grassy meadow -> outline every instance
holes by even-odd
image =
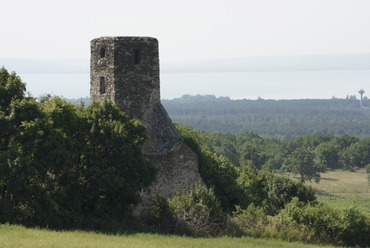
[[[370,189],[368,185],[367,173],[363,172],[354,172],[342,170],[337,170],[333,171],[328,171],[324,173],[321,173],[321,179],[319,183],[311,182],[304,183],[311,186],[316,192],[319,201],[330,204],[331,206],[341,208],[345,208],[356,207],[361,211],[370,215]]]
[[[211,238],[195,238],[176,236],[149,234],[119,235],[113,235],[97,234],[92,232],[72,231],[64,231],[60,232],[47,230],[31,229],[19,226],[5,224],[0,226],[0,247],[5,248],[58,248],[108,248],[136,248],[140,247],[153,248],[182,248],[189,247],[236,248],[240,247],[247,248],[288,247],[301,248],[330,247],[334,246],[311,245],[295,242],[286,242],[277,240],[245,238],[233,238],[229,237]]]
[[[367,173],[363,172],[354,172],[342,170],[336,170],[334,171],[328,171],[321,174],[321,179],[319,183],[312,182],[307,184],[312,186],[318,193],[334,195],[339,196],[366,196],[370,197],[370,189],[368,186]]]

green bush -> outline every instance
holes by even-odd
[[[225,226],[226,218],[219,202],[216,198],[213,190],[206,187],[200,184],[196,184],[187,194],[186,192],[178,193],[171,198],[159,195],[153,200],[150,208],[144,211],[141,216],[142,221],[144,225],[144,230],[148,230],[152,232],[157,232],[169,234],[184,234],[194,236],[216,236],[220,234]]]
[[[268,177],[267,189],[268,189],[265,209],[268,214],[273,215],[277,214],[279,210],[283,209],[286,205],[291,202],[294,197],[297,197],[299,201],[306,203],[312,202],[316,200],[315,193],[311,186],[306,186],[301,182],[297,182],[287,177],[279,176],[270,173],[270,177]]]
[[[323,204],[309,204],[305,205],[296,198],[291,202],[278,215],[272,218],[272,223],[277,226],[297,229],[306,234],[306,241],[311,241],[330,243],[334,243],[342,245],[358,246],[365,247],[370,243],[370,219],[365,215],[354,208],[343,210],[338,210]]]
[[[262,227],[268,224],[268,219],[262,207],[257,207],[252,203],[245,209],[243,209],[238,206],[232,216],[232,219],[242,228],[247,230],[254,229],[258,227]]]
[[[181,234],[186,233],[186,230],[181,229],[181,228],[178,224],[178,222],[172,208],[170,206],[169,202],[169,198],[161,195],[157,195],[155,199],[154,198],[149,208],[147,209],[140,215],[144,225],[144,229],[146,229],[152,232],[158,233],[175,234]]]
[[[220,205],[216,198],[213,190],[199,184],[192,187],[189,193],[179,193],[168,202],[179,223],[194,236],[214,236],[220,233],[225,222],[225,218]]]
[[[300,182],[293,181],[292,179],[275,175],[266,171],[259,170],[252,166],[248,165],[246,166],[242,166],[237,182],[244,191],[244,199],[242,208],[246,208],[248,205],[253,204],[264,209],[265,213],[269,215],[275,215],[289,203],[294,197],[298,197],[299,201],[306,203],[316,200],[315,193],[313,189],[304,185]]]

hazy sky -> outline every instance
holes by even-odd
[[[88,58],[90,54],[90,40],[102,36],[151,36],[159,39],[160,47],[160,57],[162,61],[175,61],[256,56],[351,53],[370,53],[370,0],[199,0],[133,0],[129,1],[123,0],[3,0],[0,5],[0,27],[1,35],[0,57],[53,59],[66,58]]]

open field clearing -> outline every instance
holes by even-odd
[[[364,172],[355,172],[339,170],[334,171],[329,171],[321,174],[321,179],[318,184],[313,182],[305,184],[310,185],[319,193],[334,195],[339,196],[364,196],[370,197],[370,188],[368,187],[367,174]]]
[[[334,207],[341,208],[345,208],[356,207],[361,211],[370,215],[370,189],[368,185],[367,176],[366,172],[355,172],[340,170],[330,171],[321,174],[321,179],[319,183],[311,182],[304,183],[311,186],[316,191],[318,199],[322,202],[327,203]]]
[[[321,245],[311,245],[294,242],[285,242],[277,240],[273,240],[246,238],[231,238],[227,237],[215,238],[194,238],[175,236],[148,234],[122,235],[113,235],[97,234],[92,232],[72,231],[64,231],[60,232],[54,231],[34,229],[30,229],[19,226],[5,224],[0,226],[0,247],[5,248],[51,248],[83,248],[135,248],[141,247],[152,248],[161,248],[210,247],[235,248],[242,247],[246,248],[281,247],[307,248],[324,247]],[[326,247],[333,247],[331,246],[323,246]]]

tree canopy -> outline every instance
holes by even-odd
[[[144,159],[141,153],[141,147],[146,138],[144,125],[136,120],[131,120],[113,104],[109,102],[91,104],[88,108],[71,104],[57,97],[46,97],[38,101],[29,97],[24,97],[25,85],[15,73],[9,74],[3,67],[0,71],[0,92],[1,96],[0,119],[0,221],[58,228],[85,228],[100,229],[106,223],[123,222],[130,218],[133,209],[140,201],[140,191],[154,180],[156,169]]]

